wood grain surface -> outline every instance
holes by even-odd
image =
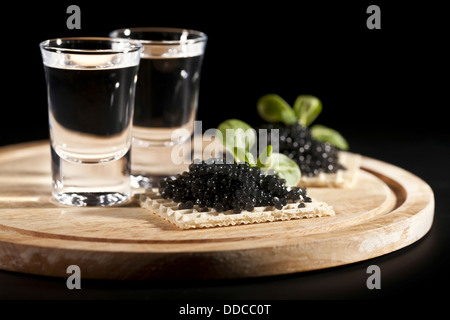
[[[429,185],[413,174],[393,165],[366,157],[362,158],[362,166],[357,183],[352,189],[329,188],[308,188],[308,193],[317,200],[324,201],[333,206],[337,216],[205,229],[180,230],[131,201],[124,206],[104,208],[84,208],[63,206],[51,199],[50,154],[48,142],[34,142],[0,148],[0,269],[43,275],[65,277],[68,265],[79,265],[83,278],[109,279],[201,279],[252,277],[291,273],[337,266],[368,259],[400,249],[416,241],[425,235],[432,225],[434,212],[434,195]]]

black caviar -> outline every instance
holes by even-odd
[[[281,209],[289,203],[298,203],[299,208],[304,207],[304,202],[311,202],[311,198],[307,196],[305,188],[287,188],[284,181],[274,174],[267,174],[257,167],[251,167],[248,163],[232,164],[225,164],[222,159],[210,159],[200,162],[195,162],[189,166],[189,170],[179,174],[174,178],[165,178],[160,182],[159,191],[162,197],[166,199],[171,199],[175,202],[179,202],[179,209],[192,209],[196,204],[202,212],[213,208],[218,212],[233,210],[236,214],[244,210],[251,211],[256,207],[265,206],[273,206],[277,209]]]
[[[322,172],[325,173],[335,173],[341,169],[346,169],[338,161],[338,157],[339,149],[331,144],[321,142],[313,137],[309,128],[307,128],[297,123],[293,125],[288,126],[269,124],[264,127],[264,128],[268,129],[268,141],[270,141],[270,129],[279,129],[279,152],[284,154],[295,161],[299,165],[302,175],[312,177],[317,175]]]

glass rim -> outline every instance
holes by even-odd
[[[52,52],[63,53],[76,53],[80,54],[84,53],[89,54],[110,54],[129,53],[136,52],[142,49],[142,44],[138,41],[132,39],[120,38],[98,37],[63,37],[59,38],[55,38],[42,41],[39,45],[41,49]],[[63,43],[69,41],[81,41],[92,42],[97,41],[107,43],[113,43],[126,44],[130,46],[116,48],[101,48],[97,49],[79,48],[71,48],[62,46]]]
[[[132,40],[137,41],[143,44],[170,45],[187,44],[191,44],[201,42],[206,42],[208,38],[206,34],[203,32],[191,29],[181,28],[157,27],[133,27],[129,28],[123,28],[114,30],[109,33],[110,38],[114,34],[123,33],[126,38],[119,37],[115,39],[128,39]],[[194,38],[191,38],[175,40],[155,40],[141,39],[129,38],[130,35],[126,34],[127,29],[130,34],[134,32],[136,33],[141,32],[141,33],[148,32],[157,32],[178,33],[182,34],[186,32],[190,35],[194,35],[198,37]]]

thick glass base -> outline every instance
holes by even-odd
[[[188,167],[191,161],[191,144],[190,140],[171,146],[153,146],[145,145],[134,138],[131,161],[132,172],[131,185],[134,188],[142,188],[146,189],[157,188],[159,187],[159,181],[165,177],[174,176],[188,170]]]
[[[111,161],[92,163],[74,162],[60,157],[52,147],[52,172],[53,186],[52,193],[54,198],[59,202],[66,205],[77,206],[108,206],[120,204],[126,202],[131,195],[130,176],[130,154],[129,150],[123,157]]]

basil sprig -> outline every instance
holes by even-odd
[[[268,122],[281,122],[288,126],[297,122],[306,127],[310,126],[322,111],[322,103],[317,97],[310,95],[300,95],[296,98],[293,109],[283,98],[275,94],[267,94],[260,98],[257,103],[257,110],[261,118]],[[334,145],[342,150],[348,150],[349,146],[346,140],[340,133],[335,130],[322,125],[317,124],[310,127],[311,133],[314,138],[322,142],[327,142]]]
[[[256,142],[256,132],[249,124],[237,119],[230,119],[222,122],[217,129],[220,133],[222,138],[222,143],[227,150],[234,156],[235,162],[247,162],[251,167],[255,166],[267,172],[273,171],[281,178],[286,179],[286,186],[297,186],[301,178],[301,172],[299,167],[295,161],[283,154],[272,152],[272,146],[268,145],[262,150],[256,160],[250,151]]]
[[[250,151],[254,145],[256,141],[256,132],[251,126],[244,122],[240,120],[236,119],[229,119],[224,121],[216,128],[220,131],[222,139],[222,143],[225,147],[234,157],[237,162],[248,162],[252,166],[256,165],[255,164],[254,158]]]

